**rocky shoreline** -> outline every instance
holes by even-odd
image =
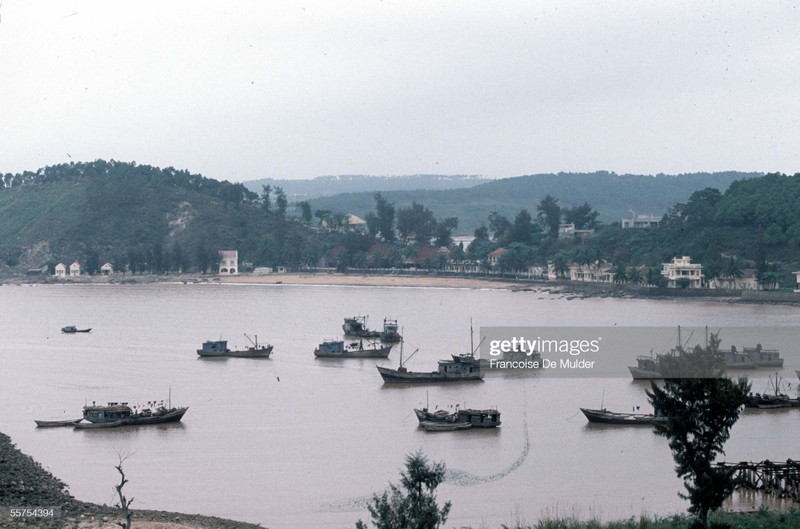
[[[69,494],[67,485],[55,477],[32,458],[18,450],[9,437],[0,432],[0,506],[5,512],[0,513],[0,528],[85,529],[104,529],[119,528],[118,522],[122,520],[118,508],[79,501]],[[134,509],[132,528],[140,529],[263,529],[261,525],[198,515]],[[61,516],[51,519],[41,518],[11,519],[6,511],[11,508],[58,508]]]

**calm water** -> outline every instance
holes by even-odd
[[[118,453],[132,453],[125,466],[130,481],[126,493],[136,498],[135,507],[202,513],[260,523],[271,528],[352,527],[357,519],[369,519],[363,500],[398,478],[405,454],[421,448],[433,460],[443,460],[452,472],[438,497],[454,501],[448,526],[498,527],[518,520],[532,522],[544,514],[610,518],[684,511],[667,443],[647,429],[591,427],[580,413],[578,406],[625,410],[636,404],[646,409],[645,385],[632,382],[625,371],[616,379],[562,379],[534,376],[489,375],[484,382],[446,386],[384,387],[372,360],[320,361],[311,354],[316,344],[339,333],[344,315],[371,314],[370,326],[377,327],[385,315],[398,319],[405,330],[407,349],[421,348],[408,365],[411,370],[434,370],[437,359],[469,350],[469,319],[477,326],[516,325],[758,326],[765,327],[796,326],[800,312],[796,307],[608,299],[571,300],[542,293],[460,289],[374,288],[273,285],[15,286],[0,286],[0,429],[67,484],[78,499],[112,504]],[[157,427],[87,431],[36,429],[32,419],[78,418],[85,402],[165,400],[171,387],[173,404],[191,406],[182,423]],[[800,428],[798,409],[775,413],[746,414],[735,427],[727,447],[727,460],[783,460],[794,455]],[[433,406],[499,407],[504,424],[498,430],[432,434],[418,430],[413,410],[427,401]],[[276,345],[272,359],[199,360],[194,352],[203,340],[224,337],[234,346],[245,346],[244,332]],[[800,357],[773,328],[750,340],[782,348],[786,378],[794,381]],[[89,335],[62,335],[59,328],[68,324],[94,328]],[[399,352],[396,347],[384,365],[396,365]]]

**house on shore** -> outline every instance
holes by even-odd
[[[795,271],[797,272],[792,272],[795,274],[796,278],[796,282],[795,287],[796,287],[794,291],[796,293],[800,293],[800,271]]]
[[[220,250],[219,254],[218,273],[228,275],[238,275],[239,271],[238,258],[238,250]]]
[[[107,262],[101,266],[100,271],[101,275],[106,276],[113,275],[114,271],[114,268],[112,264]]]
[[[763,290],[762,286],[758,282],[756,269],[743,269],[741,277],[722,278],[720,277],[707,281],[707,287],[710,289],[724,289],[747,290]]]
[[[66,277],[67,273],[67,266],[63,263],[58,263],[55,267],[54,275],[58,278],[62,278]]]
[[[613,266],[605,261],[601,261],[595,264],[584,264],[572,263],[569,268],[569,276],[571,281],[589,282],[612,283],[614,282]]]
[[[69,275],[72,276],[80,276],[81,274],[81,264],[76,261],[70,265],[69,270]]]
[[[686,283],[686,286],[690,288],[701,288],[703,282],[702,265],[698,263],[691,263],[691,256],[674,257],[671,263],[662,263],[662,268],[661,275],[667,279],[669,288],[674,288],[682,286],[682,283]]]

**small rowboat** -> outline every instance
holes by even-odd
[[[69,427],[74,426],[78,423],[82,421],[82,417],[77,419],[53,421],[35,420],[37,427],[45,428],[52,427]]]

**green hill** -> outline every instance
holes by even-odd
[[[761,173],[729,172],[647,176],[599,172],[595,173],[566,173],[533,175],[501,179],[466,188],[443,190],[388,191],[381,194],[398,207],[408,207],[414,200],[431,209],[438,218],[459,217],[458,233],[469,234],[488,218],[489,212],[496,211],[510,218],[524,207],[535,215],[535,207],[547,194],[557,198],[562,206],[578,206],[587,202],[599,212],[599,220],[606,223],[617,222],[634,211],[638,214],[654,214],[660,216],[676,203],[685,202],[694,191],[708,187],[718,188],[722,193],[735,180],[760,176]],[[313,210],[329,209],[335,212],[362,215],[374,208],[375,203],[372,192],[341,194],[310,200]]]
[[[217,181],[171,168],[161,169],[143,165],[100,160],[90,163],[74,163],[47,167],[35,172],[3,176],[3,186],[0,192],[0,258],[13,265],[36,267],[62,262],[110,261],[118,266],[128,264],[155,270],[167,269],[173,260],[175,269],[195,268],[220,248],[246,248],[254,245],[259,235],[269,231],[267,220],[256,202],[257,196],[240,185]]]

